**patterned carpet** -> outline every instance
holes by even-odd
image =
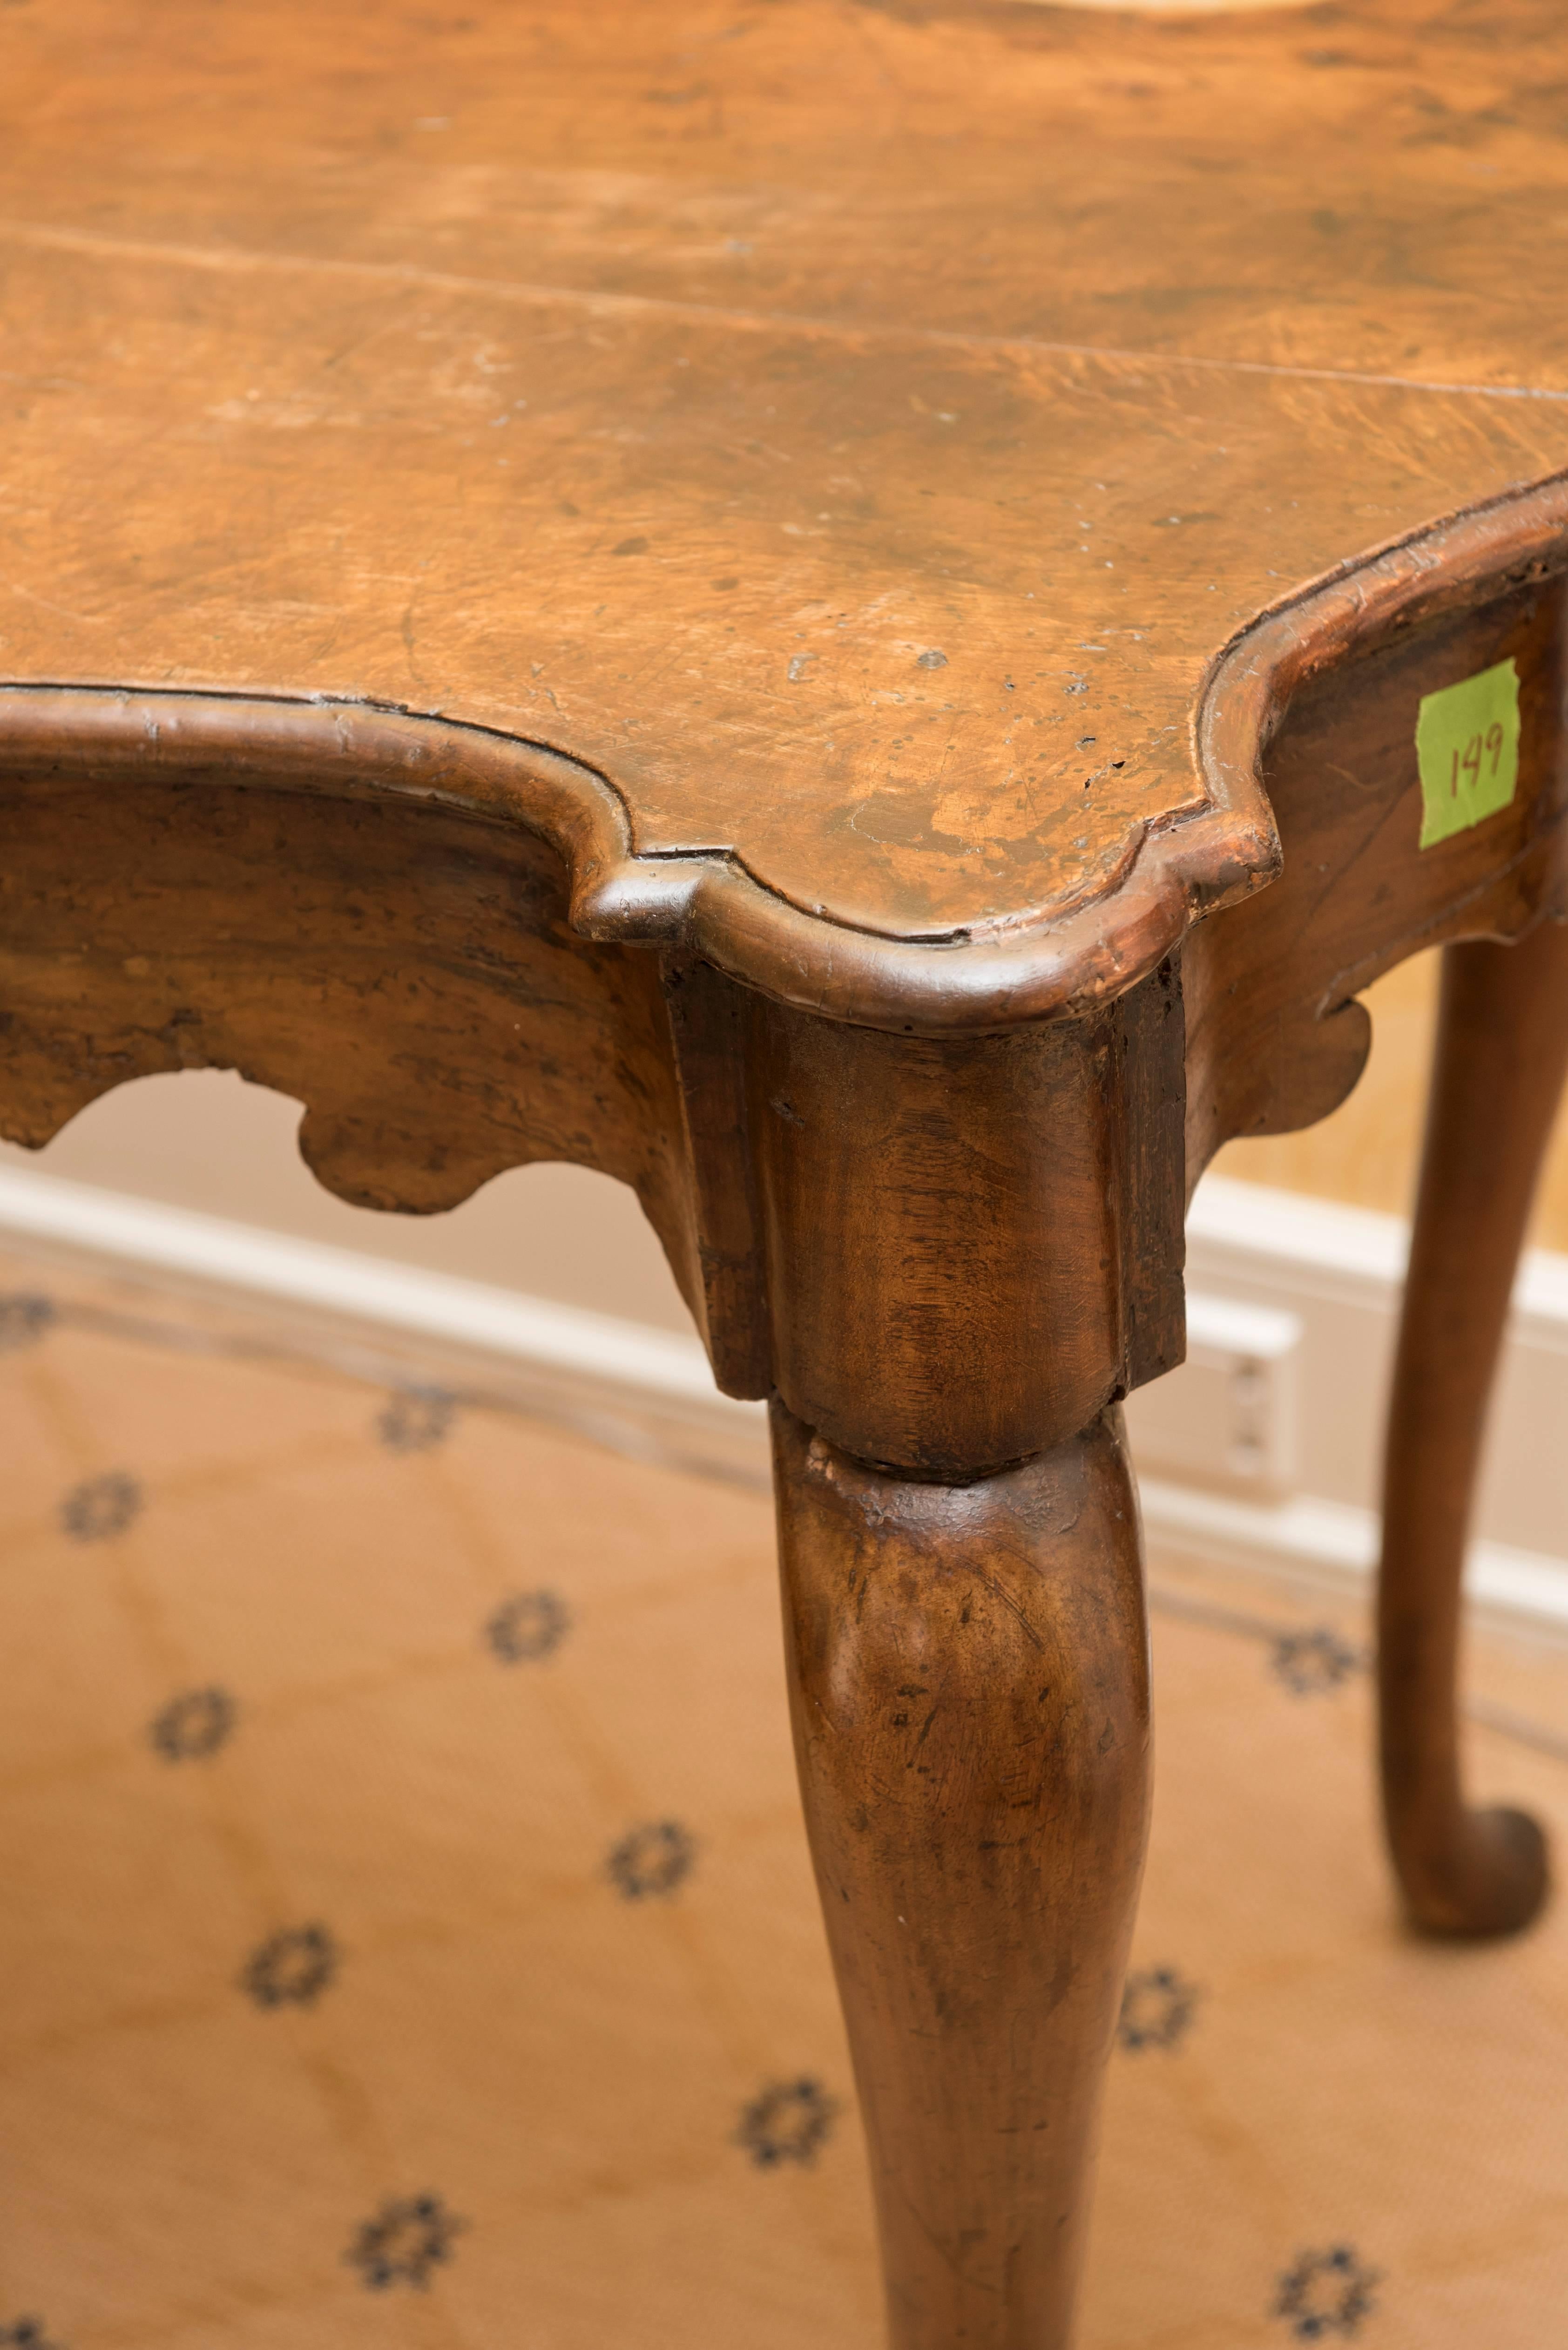
[[[856,2112],[792,1785],[765,1496],[618,1455],[513,1410],[292,1355],[275,1326],[74,1271],[0,1261],[0,1620],[7,1692],[0,1714],[0,2344],[94,2350],[872,2350],[879,2327]],[[1568,1933],[1561,1908],[1517,1947],[1452,1950],[1415,1945],[1396,1926],[1374,1829],[1363,1635],[1354,1618],[1272,1586],[1162,1568],[1155,1580],[1160,1758],[1154,1854],[1113,2074],[1084,2350],[1251,2350],[1353,2340],[1371,2350],[1541,2350],[1568,2307]],[[1568,1835],[1568,1655],[1491,1636],[1474,1643],[1478,1782],[1530,1802]]]

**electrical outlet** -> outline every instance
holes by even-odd
[[[1188,1295],[1188,1353],[1183,1365],[1129,1397],[1127,1409],[1135,1464],[1151,1473],[1208,1483],[1261,1497],[1278,1498],[1292,1490],[1299,1476],[1298,1387],[1303,1322],[1295,1313],[1198,1293]]]

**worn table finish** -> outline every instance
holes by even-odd
[[[300,1098],[305,1157],[344,1198],[408,1212],[450,1208],[504,1167],[556,1156],[635,1185],[730,1392],[773,1397],[787,1644],[802,1788],[872,2147],[895,2350],[1059,2350],[1070,2339],[1100,2085],[1135,1904],[1147,1809],[1148,1699],[1137,1511],[1117,1402],[1180,1357],[1182,1202],[1220,1143],[1320,1117],[1355,1084],[1369,1039],[1356,992],[1405,954],[1448,944],[1446,1011],[1391,1441],[1382,1684],[1389,1837],[1410,1916],[1438,1932],[1507,1931],[1539,1905],[1545,1862],[1531,1822],[1464,1808],[1454,1738],[1459,1565],[1480,1429],[1532,1182],[1568,1049],[1561,827],[1568,479],[1566,29],[1555,6],[1397,1],[1169,20],[1011,5],[556,5],[378,16],[340,4],[27,1],[0,17],[0,266],[5,277],[0,619],[0,1126],[36,1145],[110,1086],[157,1069],[226,1066]],[[1510,659],[1520,677],[1520,782],[1506,808],[1424,850],[1414,730],[1421,698]]]

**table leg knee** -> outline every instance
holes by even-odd
[[[842,1454],[774,1406],[774,1451],[794,1729],[814,1858],[852,2045],[875,2181],[894,2350],[1065,2350],[1081,2265],[1103,2074],[1116,2023],[1146,1839],[1149,1736],[1147,1634],[1136,1501],[1116,1409],[1066,1445],[966,1487],[911,1482]]]

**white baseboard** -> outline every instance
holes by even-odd
[[[1132,1400],[1129,1413],[1151,1551],[1207,1557],[1338,1588],[1366,1585],[1376,1555],[1376,1478],[1386,1387],[1408,1235],[1399,1220],[1212,1177],[1200,1187],[1189,1226],[1191,1361]],[[760,1484],[767,1477],[764,1412],[718,1393],[697,1338],[24,1170],[0,1169],[0,1239],[166,1285],[227,1296],[286,1315],[306,1347],[382,1377],[431,1378],[507,1398],[628,1450]],[[1489,1614],[1568,1629],[1568,1260],[1535,1253],[1524,1262],[1468,1575],[1471,1600]]]
[[[711,1471],[765,1482],[768,1467],[764,1406],[731,1399],[718,1390],[699,1339],[488,1284],[25,1170],[0,1167],[0,1240],[199,1295],[239,1300],[286,1322],[307,1351],[389,1380],[431,1380],[521,1404],[637,1454],[657,1455]]]
[[[1154,1557],[1168,1555],[1236,1565],[1341,1593],[1366,1587],[1376,1569],[1381,1525],[1376,1511],[1307,1494],[1265,1504],[1140,1474],[1139,1486],[1147,1547]],[[1568,1561],[1482,1539],[1470,1543],[1466,1563],[1466,1595],[1472,1610],[1489,1621],[1521,1618],[1568,1636]]]

